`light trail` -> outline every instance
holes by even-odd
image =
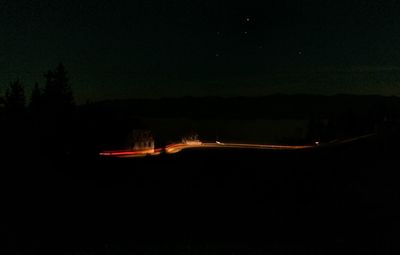
[[[368,134],[361,136],[347,139],[343,140],[335,140],[328,143],[322,144],[317,142],[313,145],[286,145],[264,144],[235,143],[223,143],[218,141],[214,142],[207,142],[203,143],[199,142],[193,143],[178,143],[170,144],[162,148],[150,149],[133,151],[131,150],[126,150],[104,151],[98,155],[107,157],[130,158],[152,156],[156,156],[162,154],[160,153],[173,154],[178,153],[183,150],[192,148],[199,149],[246,149],[269,150],[300,150],[313,148],[320,147],[324,147],[343,144],[349,143],[370,137],[376,134]]]
[[[281,145],[261,144],[257,144],[235,143],[225,143],[218,142],[214,143],[202,143],[198,145],[176,144],[172,144],[165,147],[165,152],[170,154],[177,153],[185,149],[194,148],[214,148],[219,149],[223,148],[244,149],[252,149],[275,150],[293,150],[306,149],[311,148],[316,146],[312,145],[298,145],[294,146],[286,145]]]
[[[192,148],[199,149],[246,149],[269,150],[301,150],[319,147],[324,147],[328,146],[344,144],[367,138],[372,136],[376,134],[368,134],[361,136],[347,139],[343,140],[335,140],[331,142],[325,144],[321,144],[318,142],[313,145],[286,145],[264,144],[236,143],[223,143],[218,141],[214,142],[207,142],[203,143],[199,142],[193,143],[178,143],[170,144],[162,148],[150,149],[133,151],[129,150],[104,151],[99,154],[100,156],[111,157],[126,158],[130,158],[150,156],[154,156],[159,155],[164,152],[167,154],[173,154],[178,153],[183,150]]]
[[[144,157],[149,155],[153,156],[158,155],[160,155],[162,150],[161,148],[156,148],[158,149],[150,149],[133,151],[129,150],[121,150],[109,151],[105,151],[98,154],[101,156],[114,157],[125,158]]]
[[[201,149],[210,149],[214,148],[221,149],[225,148],[244,149],[253,149],[276,150],[295,150],[311,148],[316,146],[306,146],[308,145],[300,146],[279,145],[257,144],[233,143],[203,143],[191,144],[178,143],[166,145],[164,150],[160,148],[152,150],[143,150],[131,151],[127,150],[117,151],[105,151],[100,153],[100,156],[127,158],[141,157],[150,156],[160,155],[163,151],[168,154],[173,154],[178,153],[183,150],[192,148]]]

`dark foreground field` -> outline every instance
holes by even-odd
[[[383,137],[373,137],[365,140],[334,147],[322,147],[306,151],[202,150],[185,151],[177,154],[143,159],[89,159],[75,158],[52,160],[45,160],[22,155],[12,161],[14,165],[3,170],[2,186],[3,202],[2,227],[6,234],[4,238],[5,244],[0,247],[3,254],[340,254],[344,252],[354,254],[395,254],[400,252],[399,209],[398,160],[395,142],[389,143]]]

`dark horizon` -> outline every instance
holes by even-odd
[[[175,80],[147,80],[135,81],[136,86],[119,88],[111,86],[95,93],[78,86],[77,78],[67,67],[67,71],[77,104],[84,104],[88,102],[96,102],[112,100],[177,98],[186,97],[255,97],[277,95],[319,95],[324,96],[347,95],[380,96],[400,96],[400,68],[392,66],[388,67],[344,67],[333,70],[332,67],[303,69],[276,69],[265,73],[249,76],[238,81],[237,74],[223,80],[215,76],[211,80],[196,81],[192,79],[186,79],[182,81]],[[26,95],[30,97],[34,84],[38,82],[40,89],[44,88],[45,82],[44,71],[32,83],[18,76],[3,83],[0,91],[2,96],[11,82],[19,80],[25,88]],[[171,86],[179,87],[180,91],[169,91]],[[139,84],[144,85],[141,89]],[[308,87],[303,87],[304,83]]]

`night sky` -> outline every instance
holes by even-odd
[[[126,1],[92,0],[0,0],[0,93],[2,94],[11,80],[20,78],[29,91],[36,80],[42,87],[44,83],[43,74],[62,60],[69,72],[72,85],[78,101],[134,97],[196,96],[211,95],[229,96],[242,95],[264,95],[274,93],[309,93],[332,94],[340,93],[400,95],[400,1],[390,0],[363,1],[359,0],[338,1],[328,0],[321,1],[311,0],[294,1],[284,0],[255,1],[217,0],[138,0]]]

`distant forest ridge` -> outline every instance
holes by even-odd
[[[223,119],[236,118],[253,119],[253,118],[276,119],[290,118],[297,119],[309,119],[310,117],[325,118],[333,117],[337,115],[348,114],[366,117],[382,117],[396,119],[400,118],[400,98],[395,96],[365,95],[354,95],[340,94],[331,96],[319,95],[289,95],[278,94],[274,95],[255,97],[191,97],[152,99],[135,99],[113,100],[102,101],[79,106],[83,112],[96,112],[104,117],[121,118],[133,117],[138,118],[200,118]]]

